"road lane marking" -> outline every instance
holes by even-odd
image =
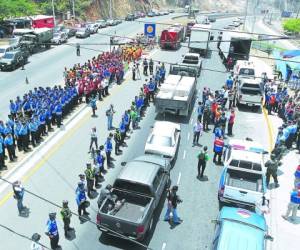
[[[268,132],[269,142],[269,150],[270,154],[273,149],[274,141],[273,137],[274,135],[274,131],[269,118],[267,112],[265,108],[262,108],[262,109],[266,123],[267,123]]]
[[[181,178],[181,173],[180,171],[178,177],[177,181],[177,185],[179,185]]]
[[[161,250],[165,250],[166,248],[166,244],[165,241],[162,245],[162,246]]]
[[[184,160],[186,156],[186,150],[184,150],[183,157]]]
[[[188,142],[190,138],[190,133],[189,131],[187,138]]]

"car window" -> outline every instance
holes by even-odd
[[[154,178],[152,185],[153,183],[153,190],[157,190],[159,186],[159,185],[161,182],[161,180],[163,176],[163,171],[164,170],[160,169],[157,174],[155,178],[155,180]]]
[[[150,140],[150,144],[153,144],[163,146],[170,147],[172,144],[172,139],[170,137],[164,136],[153,135]]]
[[[241,68],[239,72],[239,75],[248,75],[252,76],[255,75],[254,69],[246,68]]]
[[[10,53],[5,53],[5,56],[4,54],[3,58],[8,59],[12,59],[14,56],[14,54]]]
[[[262,94],[260,89],[252,88],[254,89],[250,88],[243,88],[242,86],[241,91],[242,94],[255,95],[260,95]]]

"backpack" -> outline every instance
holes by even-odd
[[[198,156],[198,159],[201,160],[205,160],[205,153],[202,151],[201,151]]]

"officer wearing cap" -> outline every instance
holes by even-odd
[[[72,213],[68,206],[68,201],[66,200],[65,199],[62,203],[62,208],[60,214],[61,214],[64,225],[64,234],[66,238],[69,238],[68,231],[72,230],[74,229],[70,227],[70,225]]]
[[[50,241],[51,249],[56,249],[60,247],[58,244],[59,240],[59,235],[56,220],[56,213],[49,213],[49,218],[46,225],[46,230],[45,234],[49,237]]]
[[[268,188],[270,181],[270,177],[272,176],[274,180],[276,189],[278,187],[279,187],[277,175],[278,164],[275,160],[276,158],[275,154],[272,153],[269,160],[265,163],[265,167],[267,167],[266,176],[266,183]]]
[[[44,248],[39,242],[39,241],[41,237],[42,236],[37,233],[34,233],[31,238],[32,240],[31,246],[31,250],[44,250]]]
[[[93,189],[94,185],[95,171],[96,170],[92,168],[91,163],[87,163],[86,166],[87,167],[85,171],[85,174],[87,182],[87,191],[89,198],[91,195],[91,191],[95,191],[95,189]]]
[[[78,206],[78,212],[80,221],[83,222],[82,211],[84,215],[88,215],[90,214],[86,211],[86,207],[85,203],[87,199],[86,196],[84,186],[85,185],[81,182],[78,183],[78,188],[76,190],[76,202]]]
[[[120,148],[122,141],[122,137],[119,129],[117,128],[114,135],[115,147],[115,155],[118,155],[122,153],[122,150],[121,152]],[[124,130],[125,134],[127,133]]]
[[[107,159],[107,166],[110,167],[111,165],[111,153],[113,148],[111,140],[111,136],[112,138],[111,133],[109,137],[107,137],[107,139],[104,145],[105,150]]]

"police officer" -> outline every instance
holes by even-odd
[[[7,149],[10,161],[12,162],[16,160],[17,158],[16,154],[15,153],[15,146],[14,148],[13,138],[11,134],[10,133],[5,137],[4,142],[4,144]]]
[[[152,58],[151,58],[149,62],[149,67],[150,75],[153,75],[153,70],[154,64]]]
[[[210,129],[208,128],[210,117],[210,112],[208,107],[205,107],[203,113],[203,129],[204,131],[208,131]]]
[[[86,202],[87,200],[85,192],[84,184],[81,182],[79,182],[76,191],[76,202],[78,207],[78,211],[79,219],[82,223],[84,219],[82,216],[82,211],[84,215],[89,215],[89,214],[86,210]]]
[[[278,162],[274,161],[276,160],[276,156],[272,153],[269,160],[265,163],[265,167],[267,167],[266,176],[266,183],[268,188],[270,181],[270,177],[272,176],[274,180],[276,189],[278,186],[279,188],[278,180],[277,176]]]
[[[26,209],[27,208],[23,205],[23,201],[25,190],[23,186],[22,186],[20,181],[17,181],[13,183],[13,187],[14,197],[17,201],[17,206],[19,214],[20,215],[24,214]]]
[[[122,144],[121,134],[119,130],[120,129],[116,129],[114,136],[115,146],[115,155],[118,155],[122,153],[121,149],[120,151],[121,142]]]
[[[69,231],[73,230],[74,229],[70,227],[70,225],[72,213],[68,206],[68,201],[66,200],[65,199],[62,203],[62,208],[60,212],[64,225],[64,234],[67,239],[69,237],[68,232]]]
[[[4,153],[4,147],[2,143],[0,142],[0,171],[5,169],[6,168],[5,164]],[[2,136],[0,134],[0,139],[1,141]]]
[[[99,168],[100,172],[99,173],[98,183],[99,182],[104,180],[104,177],[101,175],[104,174],[106,172],[104,168],[105,157],[103,152],[104,148],[104,147],[102,144],[99,148],[99,150],[97,152],[96,159],[96,163],[95,163]]]
[[[49,237],[50,241],[51,249],[56,249],[61,247],[58,245],[59,239],[59,235],[56,220],[56,213],[50,213],[49,216],[49,218],[46,225],[46,230],[45,234]]]
[[[110,136],[108,137],[107,138],[107,139],[104,145],[105,150],[107,159],[107,166],[110,167],[111,165],[111,153],[113,148],[111,140],[111,136]]]
[[[62,106],[59,100],[56,104],[55,109],[55,116],[58,129],[59,127],[60,129],[62,118]]]
[[[218,136],[215,140],[214,143],[214,147],[213,149],[214,153],[213,162],[219,164],[220,166],[221,162],[221,159],[223,151],[224,144],[224,140],[223,140],[222,136]],[[218,157],[218,161],[215,160],[217,160],[216,158]]]
[[[90,198],[91,196],[91,191],[95,191],[95,189],[93,189],[94,185],[95,172],[91,165],[91,163],[87,163],[86,166],[87,167],[85,171],[85,174],[87,182],[87,193]]]
[[[148,74],[148,62],[146,58],[144,58],[143,63],[143,73],[146,77]]]
[[[125,143],[126,131],[126,127],[125,118],[122,118],[119,126],[119,131],[121,138],[120,137],[121,141],[120,139],[120,145],[123,145]]]
[[[80,45],[78,42],[76,45],[76,52],[77,56],[80,56]]]
[[[153,101],[154,103],[154,94],[156,86],[155,85],[154,81],[153,81],[151,77],[148,84],[149,94],[150,95],[149,102],[150,102],[151,97]]]

